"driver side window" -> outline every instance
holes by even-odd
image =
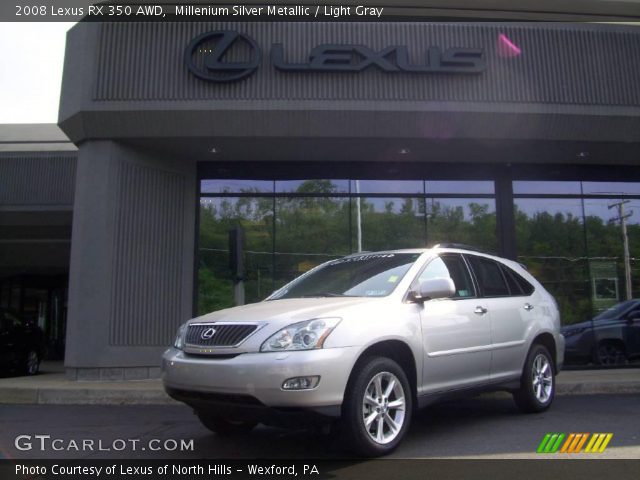
[[[454,282],[456,293],[452,298],[468,298],[475,297],[475,292],[471,278],[468,269],[461,256],[453,254],[433,258],[418,277],[418,283],[428,279],[439,278],[451,278]]]

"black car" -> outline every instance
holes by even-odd
[[[602,365],[619,365],[640,357],[640,300],[635,299],[622,302],[615,305],[588,321],[565,326],[560,330],[566,339],[565,360],[568,363],[586,363],[590,361]]]
[[[17,373],[27,375],[35,375],[39,370],[40,363],[44,355],[44,335],[41,329],[36,326],[24,322],[13,312],[6,310],[0,310],[0,375],[6,375],[12,373]]]

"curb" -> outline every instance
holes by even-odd
[[[632,381],[628,382],[591,382],[562,384],[558,384],[556,390],[556,395],[573,395],[608,394],[636,394],[640,393],[640,381],[637,382]]]
[[[179,405],[180,403],[172,399],[163,390],[148,390],[114,389],[104,390],[90,389],[40,388],[13,388],[0,388],[0,404],[56,405]]]

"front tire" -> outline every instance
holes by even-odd
[[[552,403],[555,395],[555,370],[552,357],[544,345],[534,344],[530,350],[526,360],[521,379],[521,387],[513,394],[515,403],[520,410],[525,413],[537,413],[542,412],[548,409]]]
[[[412,417],[412,393],[405,373],[401,367],[391,359],[383,357],[372,357],[357,365],[345,393],[343,404],[342,421],[348,446],[358,454],[368,457],[386,455],[396,448],[407,432]]]
[[[596,352],[596,363],[603,366],[613,366],[625,364],[627,361],[625,353],[621,346],[615,342],[609,341],[603,341],[598,344]]]
[[[252,421],[235,420],[224,418],[220,416],[196,411],[196,414],[203,425],[215,434],[222,436],[226,436],[247,435],[256,426],[258,422]]]

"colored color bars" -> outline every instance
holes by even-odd
[[[571,433],[567,435],[564,433],[546,433],[536,451],[538,453],[603,453],[613,436],[613,433]],[[582,449],[586,442],[586,448]]]

